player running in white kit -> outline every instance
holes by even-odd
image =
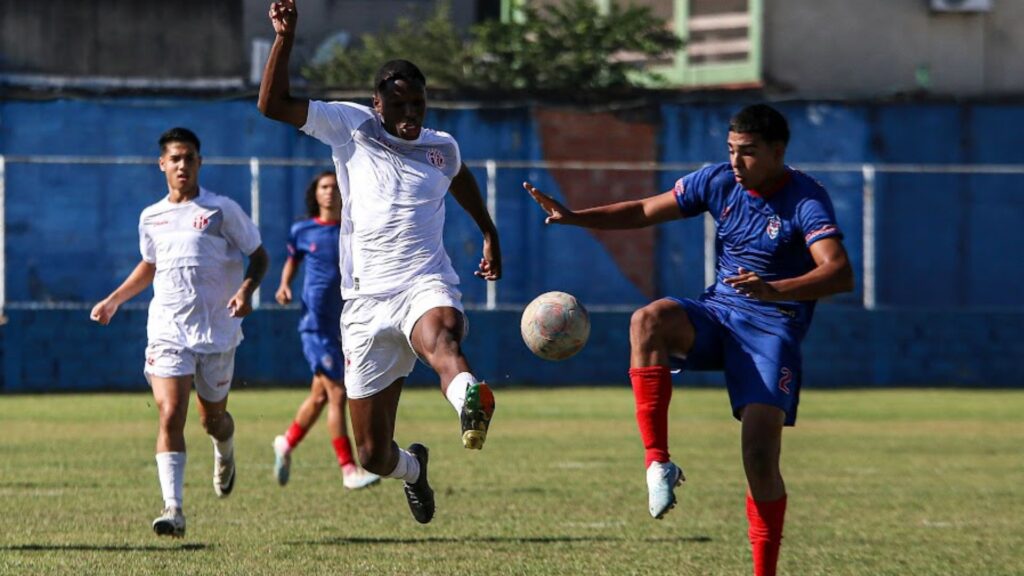
[[[434,515],[434,496],[427,479],[428,448],[417,443],[402,451],[393,440],[397,407],[404,381],[419,357],[439,374],[443,392],[461,417],[463,446],[479,450],[484,443],[495,404],[490,389],[474,377],[459,344],[467,332],[458,279],[443,245],[444,205],[448,189],[483,233],[483,256],[475,275],[494,282],[502,275],[498,235],[470,170],[462,163],[458,145],[450,135],[422,127],[426,108],[426,78],[411,62],[400,60],[388,62],[379,70],[374,85],[373,108],[345,102],[319,102],[293,98],[289,93],[288,62],[298,15],[292,0],[272,4],[269,15],[276,34],[260,89],[259,107],[263,115],[292,125],[331,146],[343,202],[339,256],[345,305],[342,315],[343,350],[346,361],[345,382],[354,434],[362,466],[375,474],[405,480],[405,490],[412,514],[418,522],[428,523]]]
[[[161,136],[159,165],[166,177],[169,195],[142,211],[139,223],[141,261],[121,286],[92,309],[91,318],[103,325],[108,324],[120,305],[152,285],[154,290],[147,323],[148,342],[144,370],[159,411],[159,428],[156,445],[156,461],[165,508],[151,526],[158,535],[184,537],[183,486],[186,458],[184,430],[191,388],[195,386],[202,425],[214,444],[214,491],[222,498],[231,494],[235,479],[233,444],[234,421],[225,409],[233,375],[235,349],[242,340],[241,319],[252,311],[251,297],[267,269],[268,258],[255,225],[236,202],[199,187],[200,143],[193,131],[175,127]],[[250,261],[243,274],[245,255]]]

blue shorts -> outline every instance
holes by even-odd
[[[804,331],[714,301],[670,298],[682,305],[695,329],[695,342],[686,357],[673,359],[673,364],[683,370],[710,371],[723,370],[734,416],[738,419],[743,406],[756,403],[776,406],[786,413],[785,425],[792,426],[796,420],[802,371],[800,344]]]
[[[344,369],[342,349],[340,339],[336,337],[316,332],[300,332],[304,354],[313,374],[321,373],[337,382],[342,382]]]

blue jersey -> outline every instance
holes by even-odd
[[[716,224],[716,250],[717,254],[716,283],[707,289],[704,298],[731,306],[748,310],[760,317],[777,318],[798,329],[806,330],[813,314],[815,301],[765,302],[742,295],[723,282],[725,278],[737,275],[740,267],[756,273],[764,280],[771,281],[801,276],[816,267],[808,247],[816,241],[831,237],[842,238],[828,194],[818,182],[801,172],[787,167],[784,180],[775,190],[763,196],[745,188],[737,182],[731,164],[723,163],[700,169],[678,180],[675,186],[675,194],[678,205],[685,216],[694,216],[706,211],[710,213]]]
[[[303,313],[299,326],[299,332],[316,332],[340,338],[340,318],[342,307],[338,250],[340,224],[336,221],[324,221],[316,218],[296,222],[291,228],[287,249],[290,257],[297,262],[305,261],[304,281],[301,301]]]

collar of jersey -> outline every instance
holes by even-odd
[[[422,142],[425,134],[426,128],[422,126],[418,137],[414,140],[406,140],[388,133],[379,116],[378,115],[378,120],[380,123],[381,129],[384,137],[390,141],[396,144],[412,146],[416,145]]]
[[[788,167],[784,167],[784,175],[775,186],[762,192],[751,189],[746,189],[749,194],[764,200],[769,200],[773,197],[788,184],[792,177],[790,169]]]
[[[195,202],[201,198],[207,191],[201,186],[199,186],[199,192],[197,196],[185,202],[176,203],[172,203],[169,199],[169,194],[163,198],[165,203],[173,207],[176,206],[183,206],[188,205]]]
[[[318,217],[314,217],[313,220],[316,224],[324,226],[334,226],[340,224],[340,220],[324,220]]]

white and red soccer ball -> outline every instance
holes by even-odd
[[[581,350],[587,341],[590,331],[589,316],[584,306],[573,296],[565,292],[553,291],[538,295],[524,310],[521,320],[521,334],[526,345],[536,355],[547,360],[563,360],[572,356]]]

